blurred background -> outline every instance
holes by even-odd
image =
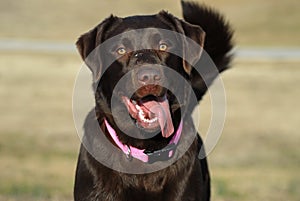
[[[137,14],[152,14],[164,9],[181,18],[181,10],[179,0],[91,0],[84,1],[76,0],[24,0],[20,1],[0,0],[0,167],[0,200],[72,200],[72,193],[77,156],[80,142],[75,129],[72,116],[72,92],[77,73],[82,63],[75,49],[74,43],[81,34],[89,30],[112,13],[119,16],[125,16]],[[212,179],[212,200],[221,201],[233,200],[246,201],[260,200],[285,201],[300,200],[300,176],[299,172],[300,160],[300,116],[299,112],[300,52],[300,1],[296,0],[251,0],[212,0],[208,1],[199,1],[212,6],[223,12],[231,23],[235,30],[236,56],[231,69],[222,74],[227,98],[227,117],[223,133],[215,149],[209,156],[209,161]],[[204,135],[209,125],[211,114],[209,96],[206,94],[200,108],[202,122],[199,129]]]

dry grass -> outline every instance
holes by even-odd
[[[0,133],[1,137],[0,144],[1,165],[0,176],[0,193],[4,200],[10,199],[31,200],[43,200],[49,198],[60,198],[57,200],[71,199],[74,172],[76,161],[76,153],[78,149],[79,141],[73,123],[71,109],[71,102],[72,88],[76,73],[80,66],[78,57],[66,55],[38,55],[14,54],[2,54],[0,67],[0,92],[2,99],[0,106],[1,115],[0,118]]]
[[[0,37],[9,37],[39,39],[58,40],[74,42],[79,35],[90,29],[112,13],[119,16],[125,16],[137,14],[152,14],[164,9],[169,11],[177,16],[181,16],[181,10],[179,1],[169,0],[162,1],[160,0],[122,0],[106,1],[92,0],[88,1],[72,0],[60,0],[44,1],[32,0],[14,1],[4,0],[0,2]],[[300,1],[296,0],[267,0],[263,1],[255,0],[251,1],[243,0],[230,0],[226,1],[216,0],[211,0],[205,3],[213,6],[222,11],[232,24],[236,32],[236,41],[239,46],[247,45],[264,46],[268,45],[279,46],[300,46],[300,26],[299,22],[300,18],[300,12],[297,11],[300,6]]]
[[[299,101],[300,62],[272,62],[236,61],[233,68],[223,75],[227,98],[227,116],[223,134],[217,146],[209,158],[212,177],[213,200],[221,201],[234,200],[244,201],[261,200],[283,201],[288,200],[299,200],[300,177],[298,171],[300,162]],[[0,173],[0,200],[72,200],[72,190],[79,140],[76,134],[72,118],[71,103],[73,84],[81,63],[79,56],[64,54],[54,54],[0,53],[0,156],[1,160]],[[0,37],[10,37],[38,40],[54,40],[74,42],[78,36],[92,27],[111,13],[121,16],[155,13],[162,9],[168,10],[176,15],[180,16],[179,1],[168,0],[164,1],[152,0],[125,0],[105,1],[91,0],[87,5],[85,1],[67,0],[39,1],[35,0],[13,1],[0,1]],[[300,14],[298,10],[300,4],[299,0],[269,0],[263,1],[230,0],[226,1],[212,0],[206,3],[213,5],[224,12],[236,30],[236,41],[239,46],[248,45],[263,46],[267,45],[300,47]],[[209,97],[205,96],[200,108],[202,120],[200,129],[204,134],[207,129],[210,117],[210,109]]]
[[[300,164],[299,155],[300,151],[299,144],[300,137],[298,132],[300,119],[297,106],[300,95],[297,87],[300,80],[299,62],[256,62],[235,62],[234,68],[227,72],[223,76],[228,103],[226,123],[223,134],[216,148],[209,157],[212,177],[213,200],[240,200],[244,201],[261,200],[281,201],[286,200],[295,200],[299,198],[297,192],[300,187],[300,178],[297,172]],[[0,92],[2,99],[0,103],[0,155],[1,159],[0,176],[0,200],[71,200],[74,174],[79,141],[73,124],[71,108],[71,95],[75,76],[81,64],[79,57],[71,55],[8,54],[1,54],[0,65]],[[200,129],[204,134],[207,127],[210,111],[209,99],[206,95],[200,109],[203,120]]]
[[[296,191],[300,186],[300,177],[297,172],[300,162],[300,149],[298,144],[300,140],[299,129],[299,124],[300,120],[298,104],[300,96],[299,90],[297,86],[300,80],[300,70],[298,67],[299,63],[273,62],[265,62],[261,63],[249,62],[236,62],[234,68],[224,74],[224,83],[226,88],[227,104],[228,103],[226,121],[223,134],[215,150],[210,156],[210,164],[212,168],[213,187],[216,198],[223,200],[295,200],[299,199]],[[205,101],[202,106],[205,114]]]

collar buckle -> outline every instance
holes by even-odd
[[[132,156],[130,147],[128,145],[124,145],[127,147],[127,152],[125,154],[127,159],[130,161],[132,160]]]

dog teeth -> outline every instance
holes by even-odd
[[[143,112],[140,106],[139,105],[135,105],[136,109],[141,112]]]
[[[156,122],[158,119],[159,118],[155,117],[151,119],[146,118],[144,112],[141,108],[136,102],[137,101],[132,100],[132,102],[135,106],[138,111],[138,115],[141,120],[146,123],[150,123],[148,124]]]
[[[151,119],[147,119],[145,116],[144,112],[139,110],[139,114],[138,112],[139,117],[143,122],[148,123],[155,123],[153,122],[157,121],[157,117],[155,117]]]

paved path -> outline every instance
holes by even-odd
[[[35,52],[54,53],[72,53],[70,54],[76,53],[76,49],[75,45],[70,43],[56,42],[29,40],[7,39],[0,39],[0,51],[10,52],[19,51]],[[238,59],[253,60],[251,59],[259,60],[263,59],[280,60],[300,60],[300,48],[281,47],[283,48],[271,48],[237,48],[233,51]]]

